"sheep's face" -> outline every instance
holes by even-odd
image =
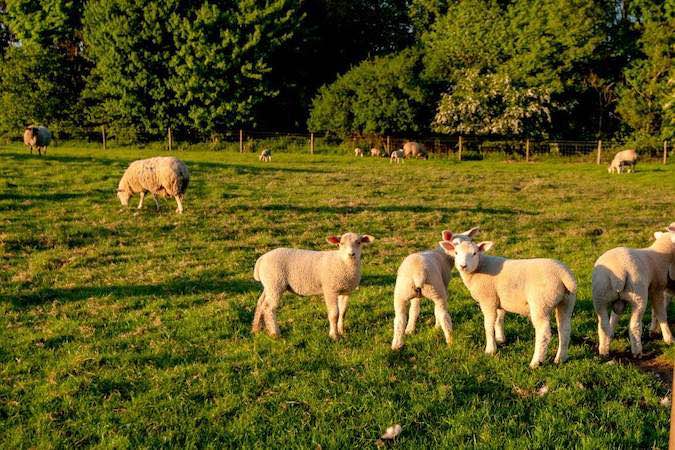
[[[480,254],[491,249],[494,243],[490,241],[485,241],[477,244],[469,240],[461,240],[453,239],[453,242],[444,240],[439,243],[446,253],[454,258],[455,266],[459,271],[470,273],[474,272],[478,267],[480,259]]]
[[[361,250],[364,245],[368,245],[374,241],[374,237],[369,235],[361,235],[354,233],[345,233],[340,237],[334,236],[330,236],[327,238],[327,242],[338,246],[338,250],[340,254],[340,258],[345,262],[356,261],[360,260],[361,254]]]
[[[117,196],[123,206],[128,206],[129,199],[131,198],[131,194],[127,191],[125,190],[118,190],[117,192]]]

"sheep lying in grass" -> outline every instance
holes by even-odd
[[[394,162],[394,160],[397,164],[404,161],[404,153],[402,149],[398,149],[400,150],[394,151],[392,152],[390,158],[390,163]]]
[[[637,161],[638,156],[636,150],[632,149],[620,151],[614,157],[608,168],[608,173],[622,173],[624,168],[628,171],[634,172]]]
[[[37,151],[38,155],[42,155],[42,150],[44,150],[44,154],[47,155],[47,149],[53,138],[51,133],[45,126],[29,126],[25,128],[23,137],[24,143],[30,150],[32,155],[34,147]]]
[[[141,194],[138,209],[142,208],[145,193],[150,193],[155,201],[158,210],[159,205],[155,196],[157,195],[170,198],[175,197],[177,204],[176,212],[183,213],[182,201],[189,183],[189,174],[187,166],[180,160],[174,157],[156,157],[148,159],[134,161],[127,168],[118,185],[117,195],[122,205],[127,206],[130,198],[137,193]]]
[[[486,338],[485,353],[494,354],[496,350],[496,343],[505,342],[503,323],[505,312],[513,312],[530,318],[535,329],[535,348],[530,367],[535,368],[544,362],[548,345],[551,338],[550,321],[550,314],[555,309],[559,340],[555,363],[563,363],[567,358],[571,327],[571,318],[575,303],[577,286],[572,272],[561,262],[551,259],[529,259],[513,260],[484,254],[494,246],[490,241],[478,243],[464,240],[456,244],[444,240],[440,244],[447,253],[455,258],[455,264],[465,285],[479,305],[483,313]]]
[[[355,157],[363,157],[363,150],[360,148],[355,148],[354,151]]]
[[[598,318],[599,354],[608,355],[614,328],[627,304],[631,305],[631,314],[629,326],[629,337],[633,356],[638,357],[642,355],[642,319],[649,300],[651,302],[654,315],[661,329],[664,342],[672,343],[672,336],[666,317],[666,289],[668,285],[668,274],[671,267],[675,262],[675,225],[671,232],[660,234],[653,244],[646,248],[639,249],[620,247],[609,250],[599,257],[595,264],[592,275],[593,304]],[[610,319],[610,308],[614,313]]]
[[[455,260],[440,247],[433,250],[415,253],[407,256],[399,266],[394,293],[394,307],[395,311],[394,332],[391,349],[398,350],[404,345],[404,329],[406,334],[414,334],[416,322],[420,311],[420,298],[424,297],[434,302],[434,309],[436,321],[436,327],[440,327],[443,331],[447,345],[451,343],[452,323],[447,310],[448,285]],[[442,231],[442,239],[457,244],[463,240],[469,240],[479,233],[479,228],[475,227],[467,231],[454,235],[448,230]],[[410,301],[410,312],[409,317],[406,310]]]
[[[272,153],[270,149],[263,149],[259,157],[259,160],[265,162],[269,162],[271,161]]]
[[[338,250],[324,251],[315,251],[285,248],[275,249],[263,255],[257,260],[254,270],[254,278],[262,283],[264,289],[257,303],[252,328],[254,333],[259,332],[263,319],[269,335],[275,337],[279,335],[276,312],[281,296],[286,290],[301,296],[323,295],[327,308],[330,328],[329,336],[336,341],[344,333],[344,318],[348,303],[350,293],[359,286],[361,274],[361,250],[363,245],[371,244],[374,240],[374,236],[345,233],[341,237],[331,236],[326,239],[329,243],[337,246]]]

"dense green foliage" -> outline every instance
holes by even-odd
[[[274,153],[273,162],[264,165],[254,153],[181,151],[192,175],[183,216],[174,214],[175,203],[162,201],[159,213],[148,200],[143,210],[121,209],[114,192],[119,177],[131,160],[155,155],[157,150],[119,149],[102,154],[98,148],[59,147],[40,159],[18,146],[0,147],[0,445],[5,448],[372,448],[387,426],[400,422],[404,431],[391,448],[667,448],[669,407],[660,403],[672,386],[640,366],[669,368],[675,349],[645,335],[645,362],[628,359],[628,315],[622,317],[610,362],[597,356],[597,324],[591,301],[591,267],[603,251],[620,245],[645,246],[652,240],[652,232],[673,220],[673,202],[666,194],[675,190],[675,166],[641,163],[633,176],[609,176],[602,165],[562,162],[518,164],[490,161],[457,163],[451,160],[409,161],[397,167],[380,158]],[[434,324],[432,304],[424,299],[418,330],[401,352],[391,352],[395,271],[406,254],[435,246],[443,229],[463,230],[477,223],[483,227],[482,238],[497,241],[493,253],[510,257],[555,257],[567,263],[578,277],[579,293],[573,317],[570,360],[559,368],[551,362],[557,342],[554,331],[546,365],[535,371],[528,368],[535,336],[528,318],[506,315],[506,342],[493,358],[484,354],[483,316],[455,272],[449,287],[449,309],[454,325],[454,343],[448,348]],[[279,311],[282,339],[250,335],[252,316],[261,288],[251,274],[257,256],[280,245],[326,250],[325,236],[349,230],[368,232],[377,240],[364,250],[362,286],[353,294],[346,320],[347,337],[336,344],[329,339],[323,299],[284,295]]]

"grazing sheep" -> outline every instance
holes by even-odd
[[[500,343],[505,341],[503,326],[505,312],[513,312],[530,318],[535,329],[535,350],[529,367],[535,368],[544,362],[548,345],[551,338],[550,321],[550,314],[555,309],[559,341],[555,362],[559,364],[566,361],[571,329],[571,317],[576,299],[577,285],[573,274],[563,263],[552,259],[524,259],[516,260],[487,255],[484,253],[492,248],[493,243],[489,241],[477,244],[467,240],[454,244],[446,240],[439,243],[447,253],[455,258],[455,264],[465,285],[482,310],[487,343],[484,351],[488,354],[494,354],[496,350],[496,342]]]
[[[637,161],[638,156],[636,150],[632,149],[620,151],[614,157],[611,163],[608,168],[608,173],[622,173],[624,168],[625,168],[631,172],[634,172]]]
[[[377,148],[373,147],[375,148],[371,148],[370,152],[371,156],[376,157],[380,157],[381,155],[381,151]]]
[[[355,157],[362,157],[364,156],[363,151],[361,148],[355,148],[354,151]]]
[[[668,272],[675,262],[675,225],[669,233],[657,233],[658,238],[649,247],[640,249],[620,247],[609,250],[599,257],[594,266],[592,277],[593,305],[598,318],[599,351],[600,355],[608,355],[614,329],[621,314],[628,303],[631,307],[631,314],[629,326],[629,334],[632,355],[638,358],[642,353],[642,319],[649,300],[653,308],[653,314],[661,329],[664,342],[672,343],[672,335],[666,319],[665,296],[669,281]],[[609,311],[610,307],[613,313],[610,319]]]
[[[189,174],[187,166],[180,160],[174,157],[156,157],[148,159],[134,161],[127,168],[118,185],[117,195],[122,205],[127,206],[130,198],[137,193],[141,194],[138,209],[142,208],[145,194],[149,192],[152,196],[159,210],[159,205],[155,196],[174,197],[177,203],[176,212],[183,213],[182,201],[189,183]]]
[[[399,149],[399,150],[392,152],[390,158],[390,163],[394,162],[394,160],[397,164],[404,161],[404,153],[402,149]]]
[[[258,301],[253,320],[252,331],[257,334],[264,320],[268,334],[276,338],[280,334],[276,318],[276,311],[283,292],[289,291],[301,296],[323,295],[327,308],[330,327],[329,336],[336,341],[344,333],[344,318],[348,303],[350,293],[359,286],[361,274],[361,250],[363,245],[371,244],[374,240],[374,236],[345,233],[341,237],[331,236],[327,238],[328,243],[339,246],[337,250],[325,251],[315,251],[285,248],[279,248],[262,255],[256,262],[254,270],[254,278],[262,283],[263,291]]]
[[[37,151],[38,155],[41,155],[43,149],[46,156],[47,152],[47,148],[53,138],[51,133],[45,126],[29,126],[25,128],[23,138],[24,143],[30,150],[32,155],[34,147]]]
[[[420,299],[424,297],[434,302],[435,308],[436,328],[442,328],[447,345],[451,343],[452,323],[447,310],[447,289],[450,278],[454,260],[439,246],[437,249],[411,254],[404,259],[398,270],[394,293],[394,307],[395,311],[394,332],[392,343],[392,350],[400,349],[404,344],[404,332],[408,335],[414,333],[416,323],[420,310]],[[458,243],[463,240],[469,240],[479,233],[479,228],[475,227],[462,233],[453,235],[448,229],[442,232],[442,240]],[[408,302],[410,302],[410,312],[408,317],[406,310]]]
[[[270,149],[263,149],[259,157],[259,160],[265,162],[269,162],[271,161],[272,153]]]
[[[404,144],[403,148],[404,152],[404,156],[407,158],[414,157],[422,159],[428,159],[428,155],[426,150],[424,146],[416,142],[409,141]]]

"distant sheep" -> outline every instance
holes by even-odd
[[[259,160],[265,162],[270,162],[272,157],[272,151],[269,149],[263,149],[259,157]]]
[[[25,128],[23,138],[24,143],[30,150],[32,155],[34,147],[37,151],[38,155],[41,155],[43,149],[46,156],[47,152],[47,149],[53,138],[51,133],[45,126],[29,126]]]
[[[354,151],[355,157],[362,157],[364,156],[364,152],[363,151],[361,148],[355,148]]]
[[[379,157],[383,154],[381,152],[378,148],[372,147],[370,151],[371,156],[375,157]]]
[[[620,247],[609,250],[599,257],[594,266],[592,277],[593,304],[598,320],[599,350],[600,355],[608,355],[610,345],[619,316],[628,304],[632,307],[629,327],[629,337],[633,356],[638,357],[642,355],[642,319],[649,301],[653,308],[653,313],[661,329],[664,342],[672,344],[672,335],[667,320],[665,291],[669,285],[669,272],[675,263],[675,224],[668,228],[669,232],[655,234],[656,240],[649,247],[640,249]],[[610,319],[610,308],[613,312]]]
[[[614,157],[608,168],[608,173],[622,173],[625,167],[626,171],[634,172],[638,157],[636,150],[632,149],[620,151]]]
[[[327,242],[338,247],[335,251],[315,251],[286,248],[279,248],[262,255],[256,262],[254,270],[254,279],[262,283],[263,291],[257,303],[252,328],[253,333],[259,333],[263,320],[269,335],[276,337],[280,335],[276,317],[276,311],[283,292],[289,291],[301,296],[323,295],[328,310],[329,336],[336,341],[344,333],[344,318],[348,303],[350,293],[359,286],[361,275],[361,254],[362,246],[370,244],[374,241],[374,236],[345,233],[341,237],[331,236],[327,238]]]
[[[395,311],[394,332],[391,348],[396,351],[404,345],[404,334],[409,335],[414,333],[416,324],[420,311],[420,301],[423,296],[432,301],[434,305],[436,328],[442,328],[447,345],[451,343],[452,323],[447,310],[448,285],[455,260],[440,247],[433,250],[414,253],[405,258],[398,269],[394,293],[394,307]],[[475,227],[462,233],[454,234],[448,230],[442,231],[442,240],[457,243],[464,240],[470,240],[479,233],[479,228]],[[408,316],[406,309],[410,301],[410,312]]]
[[[409,141],[405,143],[403,147],[404,155],[407,159],[413,157],[423,159],[428,159],[428,155],[424,145],[416,142]]]
[[[392,152],[390,158],[390,163],[394,162],[394,160],[397,164],[403,162],[404,162],[404,153],[402,149],[398,149],[400,150],[394,151]]]
[[[132,162],[126,170],[118,185],[117,195],[122,205],[127,206],[130,198],[136,193],[140,194],[138,209],[142,208],[145,193],[150,193],[155,201],[158,210],[159,205],[155,196],[157,195],[170,198],[175,197],[177,204],[176,212],[183,213],[182,201],[189,183],[189,174],[187,166],[180,160],[174,157],[156,157]]]
[[[555,363],[561,363],[566,361],[571,331],[571,318],[576,300],[577,285],[573,274],[563,263],[552,259],[508,259],[484,254],[494,246],[490,241],[478,243],[464,240],[458,243],[443,241],[439,243],[447,253],[455,259],[454,263],[459,272],[463,282],[479,305],[483,313],[486,338],[485,352],[493,355],[496,351],[496,343],[505,342],[503,323],[505,312],[513,312],[530,318],[535,329],[535,347],[530,367],[535,368],[545,361],[547,347],[551,339],[550,318],[551,312],[555,309],[559,340]]]

